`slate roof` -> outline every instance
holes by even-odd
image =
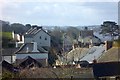
[[[107,41],[111,41],[112,39],[112,37],[110,35],[104,36],[101,34],[98,33],[100,32],[94,32],[94,35],[98,37],[102,42]]]
[[[105,49],[106,48],[102,45],[98,46],[93,46],[88,52],[81,60],[80,58],[80,61],[85,60],[89,62],[93,62],[94,58],[97,59],[102,55],[104,54]]]
[[[110,61],[113,62],[113,61],[118,61],[118,58],[120,58],[120,48],[117,47],[114,47],[110,49],[102,55],[101,57],[98,59],[98,62],[110,62]],[[118,54],[119,54],[119,55]],[[118,56],[119,56],[119,57]]]
[[[14,52],[15,52],[19,49],[17,48],[8,48],[6,49],[2,49],[2,56],[10,56],[15,55]]]
[[[93,43],[100,43],[102,41],[100,39],[95,37],[89,36],[84,38],[80,37],[79,37],[78,41],[85,43],[90,43],[91,39]]]
[[[93,64],[93,73],[95,77],[105,77],[116,76],[120,75],[120,69],[119,71],[120,67],[120,62],[114,61],[115,62],[111,62],[97,63]]]
[[[25,53],[33,53],[35,53],[31,51],[33,51],[34,43],[25,43],[25,45],[24,43],[16,53],[15,51],[16,54]],[[34,52],[39,54],[40,53],[47,53],[48,51],[41,47],[40,46],[37,50],[40,52]],[[28,48],[28,52],[27,52],[27,48]]]
[[[28,57],[25,57],[21,63],[19,65],[20,67],[25,68],[29,68],[34,66],[38,67],[42,67],[42,64],[37,61],[31,57],[30,56],[26,56]]]
[[[41,28],[43,27],[36,27],[29,29],[24,36],[27,37],[32,37],[38,33],[38,32],[43,31],[50,36],[46,31]]]
[[[10,71],[13,71],[13,67],[14,69],[13,65],[4,60],[2,62],[2,68]]]

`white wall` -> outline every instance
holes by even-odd
[[[14,40],[15,36],[14,31],[12,31],[12,37]]]
[[[11,56],[3,56],[3,60],[8,61],[6,62],[11,63]]]
[[[32,57],[34,59],[48,59],[48,54],[47,53],[44,53],[40,54],[16,54],[16,59],[22,59],[28,56]]]
[[[24,42],[27,43],[31,43],[33,39],[31,38],[24,38]]]
[[[16,59],[16,56],[11,56],[13,57],[9,56],[3,56],[3,60],[7,61],[9,63],[14,63]]]
[[[39,33],[34,36],[34,41],[37,42],[38,45],[41,46],[49,46],[50,48],[50,40],[51,42],[50,37],[47,33],[43,32],[45,31],[40,31]],[[44,39],[47,38],[47,40]],[[41,40],[40,38],[41,35]]]
[[[16,60],[16,56],[12,56],[12,62],[14,63]]]

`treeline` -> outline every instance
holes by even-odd
[[[15,33],[20,34],[18,33],[22,33],[22,34],[26,32],[30,27],[31,29],[31,25],[29,24],[24,25],[20,23],[16,23],[10,24],[9,22],[3,21],[0,20],[0,25],[1,23],[0,27],[2,27],[2,31],[5,32],[10,32],[15,31]]]

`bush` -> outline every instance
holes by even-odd
[[[12,73],[8,72],[4,72],[2,75],[2,80],[9,80],[10,78],[14,78],[13,77]]]

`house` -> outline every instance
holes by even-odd
[[[20,34],[16,34],[13,30],[12,33],[12,37],[15,42],[15,47],[17,48],[21,46],[24,42],[24,35]]]
[[[101,40],[93,34],[93,30],[88,30],[86,27],[85,29],[80,31],[80,35],[78,39],[78,41],[82,44],[83,42],[83,44],[88,46],[90,45],[94,46],[92,45],[97,45],[101,43]]]
[[[16,59],[16,57],[14,53],[14,52],[18,50],[18,48],[9,48],[5,49],[2,49],[2,59],[8,62],[9,63],[14,63]]]
[[[23,61],[25,57],[29,56],[34,59],[41,63],[43,67],[44,66],[47,66],[48,64],[48,51],[43,47],[39,47],[38,49],[37,44],[36,42],[32,42],[30,43],[26,43],[22,45],[20,49],[16,52],[15,51],[16,58],[16,62],[18,66],[22,61],[23,63]]]
[[[83,38],[90,36],[93,36],[93,30],[83,29],[85,30],[81,30],[80,32],[80,36]]]
[[[24,36],[24,42],[26,43],[37,42],[37,44],[38,48],[42,46],[43,47],[48,47],[49,48],[50,47],[50,43],[51,39],[50,40],[50,36],[45,30],[44,31],[42,27],[34,27],[36,26],[33,27],[27,31],[25,35]]]
[[[64,52],[70,51],[72,48],[72,39],[66,34],[64,34],[63,37],[63,48]]]
[[[12,36],[13,40],[14,40],[18,42],[24,42],[24,36],[21,34],[16,34],[13,30],[12,32]]]

